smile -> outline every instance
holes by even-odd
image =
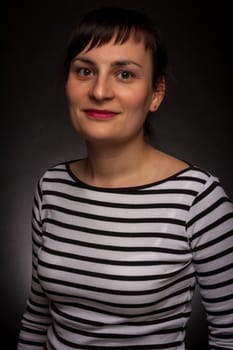
[[[113,111],[105,110],[89,109],[84,110],[84,111],[88,116],[89,117],[95,119],[110,119],[117,115],[118,113]]]

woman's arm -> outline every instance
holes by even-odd
[[[187,228],[193,253],[193,261],[195,265],[197,277],[203,302],[207,317],[209,333],[209,345],[211,350],[229,349],[233,349],[233,206],[217,179],[211,177],[204,186],[202,192],[197,196],[191,207],[189,221],[187,224]]]
[[[43,350],[44,348],[47,336],[47,330],[51,322],[51,317],[49,309],[49,301],[42,289],[39,282],[37,270],[38,264],[38,255],[43,243],[43,238],[41,216],[42,198],[41,183],[39,183],[35,193],[32,214],[32,275],[30,295],[28,297],[26,309],[21,322],[21,326],[17,348],[19,350]]]

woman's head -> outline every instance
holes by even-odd
[[[84,17],[73,31],[70,38],[67,49],[65,63],[65,71],[66,87],[69,79],[73,74],[71,74],[73,64],[80,54],[90,52],[96,49],[101,49],[111,44],[124,48],[126,43],[134,42],[138,49],[146,53],[149,58],[150,74],[146,79],[148,84],[150,85],[149,90],[156,91],[159,101],[156,105],[156,110],[163,99],[165,88],[165,82],[164,78],[167,66],[167,54],[158,29],[154,25],[152,21],[144,14],[138,11],[120,8],[105,7],[96,9],[90,12]],[[144,134],[149,137],[153,135],[148,115],[144,122]],[[77,87],[78,90],[84,91],[79,83]],[[74,88],[66,90],[71,93]],[[147,114],[152,111],[154,111],[148,108]],[[124,95],[127,96],[127,90]],[[138,102],[140,100],[138,95]]]
[[[69,73],[70,65],[74,57],[78,54],[85,48],[91,49],[110,42],[113,37],[115,38],[115,43],[120,44],[126,42],[132,35],[136,41],[143,41],[146,49],[150,50],[153,68],[152,81],[153,87],[156,88],[157,83],[165,74],[167,66],[167,55],[158,29],[153,24],[146,15],[138,11],[119,8],[113,8],[102,8],[96,9],[87,14],[73,31],[69,43],[67,50],[65,62],[65,78],[67,79]]]

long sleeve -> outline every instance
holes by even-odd
[[[27,306],[22,319],[17,350],[36,350],[43,349],[46,340],[48,327],[51,322],[51,318],[49,310],[49,302],[40,285],[37,274],[38,258],[38,253],[42,245],[43,241],[41,217],[42,196],[41,187],[41,183],[38,183],[34,198],[32,213],[32,275],[30,295],[27,301]]]
[[[229,349],[233,349],[233,206],[225,192],[216,178],[211,177],[204,187],[202,192],[196,197],[190,210],[189,220],[187,224],[187,228],[193,252],[193,260],[196,270],[196,274],[200,289],[203,304],[206,311],[209,331],[209,345],[211,350]]]

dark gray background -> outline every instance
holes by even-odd
[[[1,5],[2,18],[1,22],[3,39],[1,58],[1,124],[1,174],[2,178],[1,211],[1,255],[3,268],[1,294],[1,343],[6,342],[5,350],[15,349],[20,322],[30,285],[31,263],[31,244],[30,227],[32,198],[37,180],[48,166],[64,160],[77,158],[84,155],[84,144],[73,130],[70,123],[60,77],[60,67],[68,35],[77,20],[85,11],[98,5],[117,5],[145,9],[157,20],[167,44],[170,60],[170,80],[166,98],[160,110],[154,117],[156,136],[154,143],[162,150],[200,166],[219,177],[229,196],[233,199],[232,170],[233,151],[232,138],[232,54],[230,48],[232,44],[230,10],[225,1],[155,1],[93,1],[89,0],[81,1],[9,1],[5,5]],[[206,349],[206,326],[198,291],[195,295],[193,314],[188,329],[187,342],[192,350]]]

